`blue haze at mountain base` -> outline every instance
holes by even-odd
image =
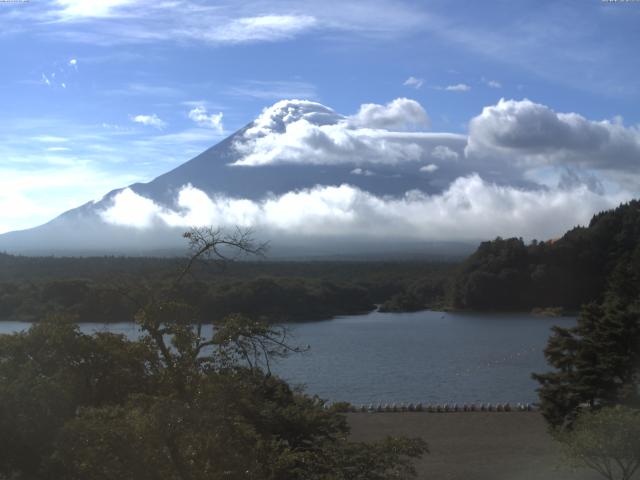
[[[575,319],[539,317],[527,314],[505,314],[451,313],[423,311],[412,313],[386,313],[374,312],[364,315],[338,317],[332,320],[289,324],[293,344],[310,346],[309,351],[280,361],[273,367],[274,372],[294,384],[305,384],[307,392],[331,401],[347,401],[357,404],[396,402],[449,403],[535,403],[537,383],[531,379],[531,373],[549,371],[543,352],[553,324],[566,327],[575,325]],[[138,335],[136,326],[128,322],[108,325],[85,323],[80,326],[85,333],[101,330],[123,333],[132,339]],[[15,322],[0,322],[0,334],[28,328],[28,324]]]

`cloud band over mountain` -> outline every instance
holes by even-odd
[[[40,251],[44,235],[48,240],[47,251],[121,251],[133,248],[138,252],[180,246],[180,232],[192,226],[209,225],[251,227],[263,238],[286,249],[325,244],[343,251],[348,243],[374,243],[384,249],[402,249],[401,242],[452,241],[475,242],[500,235],[542,239],[553,238],[570,228],[586,223],[593,214],[638,196],[640,189],[639,130],[617,119],[593,121],[575,113],[558,113],[546,106],[526,100],[502,100],[485,108],[469,122],[469,134],[431,131],[428,111],[415,100],[400,98],[385,104],[364,104],[352,115],[341,114],[317,102],[286,99],[264,109],[257,119],[189,161],[147,183],[138,183],[110,192],[101,199],[70,210],[42,227],[0,236],[0,249]],[[189,112],[192,120],[207,123],[207,130],[222,129],[222,114],[196,106]]]
[[[112,206],[101,212],[102,219],[114,225],[142,229],[160,225],[184,229],[194,226],[215,225],[229,227],[237,226],[257,229],[263,234],[309,236],[372,236],[380,239],[425,240],[433,241],[464,240],[474,241],[497,236],[523,236],[527,238],[551,238],[559,234],[558,225],[571,226],[587,222],[594,212],[610,208],[631,198],[625,194],[606,196],[600,195],[583,186],[570,189],[558,189],[543,191],[529,191],[487,183],[477,175],[459,178],[440,194],[428,195],[418,191],[411,191],[399,198],[377,196],[350,185],[322,186],[291,192],[280,196],[270,195],[259,201],[221,196],[210,196],[189,184],[179,191],[175,208],[164,207],[127,189],[115,195]]]
[[[385,105],[364,104],[355,115],[343,116],[316,102],[296,100],[281,101],[264,110],[252,124],[232,137],[231,153],[227,152],[225,169],[240,169],[248,175],[264,173],[276,167],[350,168],[353,180],[309,184],[278,194],[270,193],[269,185],[252,197],[202,190],[186,182],[176,190],[173,203],[161,203],[127,188],[115,194],[99,214],[109,224],[146,230],[158,225],[184,228],[196,225],[235,225],[253,227],[270,234],[302,235],[365,236],[427,240],[475,240],[510,235],[548,239],[575,225],[586,223],[593,213],[632,199],[639,191],[628,172],[639,166],[639,130],[614,121],[590,121],[575,113],[556,113],[548,107],[528,101],[501,100],[471,120],[469,136],[425,131],[429,124],[428,114],[419,103],[402,97]],[[378,176],[390,179],[418,178],[418,182],[398,196],[357,183]],[[627,184],[615,180],[625,173]]]

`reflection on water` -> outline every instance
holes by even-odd
[[[295,344],[310,345],[310,351],[281,361],[273,367],[275,372],[295,384],[305,384],[308,392],[333,401],[344,400],[357,403],[400,402],[442,403],[489,402],[536,402],[536,383],[530,377],[530,373],[548,370],[542,353],[552,325],[569,326],[575,324],[575,319],[536,317],[526,314],[465,314],[424,311],[413,313],[373,313],[366,315],[341,317],[328,321],[290,324]],[[130,323],[104,324],[82,323],[82,332],[109,331],[124,334],[134,339],[139,333],[136,326]],[[19,322],[0,322],[0,333],[25,329],[30,325]]]

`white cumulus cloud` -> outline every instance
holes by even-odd
[[[140,114],[132,117],[132,121],[147,126],[151,126],[160,129],[164,128],[167,124],[155,114],[149,115],[144,115]]]
[[[640,129],[636,127],[625,127],[620,120],[591,121],[576,113],[558,113],[546,106],[526,99],[521,101],[501,99],[496,105],[485,107],[481,114],[470,120],[469,141],[466,150],[467,155],[485,158],[506,158],[530,167],[545,165],[576,166],[606,170],[619,170],[637,173],[640,169]]]
[[[133,226],[137,228],[147,228],[152,226],[159,212],[158,206],[151,200],[139,195],[127,188],[116,195],[115,200],[112,207],[101,213],[103,220],[109,223],[124,226]]]
[[[254,166],[281,163],[334,164],[371,164],[380,163],[393,164],[424,160],[436,145],[445,144],[453,149],[462,150],[467,140],[463,135],[405,131],[418,126],[428,126],[429,119],[424,109],[418,102],[401,97],[385,105],[373,104],[363,104],[355,115],[343,116],[316,102],[297,100],[283,100],[266,109],[235,143],[235,148],[243,156],[233,164],[239,166]]]
[[[357,113],[349,118],[350,123],[359,127],[387,129],[388,130],[403,130],[429,126],[429,118],[425,110],[417,101],[405,98],[398,98],[384,105],[374,104],[363,104]]]

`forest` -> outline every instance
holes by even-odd
[[[448,301],[452,308],[472,310],[517,310],[526,311],[534,309],[556,308],[571,312],[577,312],[582,304],[602,300],[614,273],[627,264],[640,264],[640,201],[635,200],[609,211],[602,212],[594,216],[587,227],[577,227],[567,232],[559,239],[543,241],[532,241],[528,245],[520,238],[498,239],[482,243],[474,253],[460,265],[449,286]]]
[[[350,262],[287,262],[244,260],[223,263],[203,259],[194,265],[178,292],[181,300],[191,302],[209,319],[220,319],[230,313],[239,313],[271,322],[305,321],[331,318],[336,315],[366,313],[387,302],[391,311],[398,299],[411,295],[418,311],[428,304],[441,304],[447,280],[456,264],[448,262]],[[0,254],[0,320],[37,321],[49,314],[67,314],[87,322],[114,322],[131,321],[141,302],[153,291],[159,297],[173,288],[172,279],[186,264],[185,258],[87,257],[25,257]]]

